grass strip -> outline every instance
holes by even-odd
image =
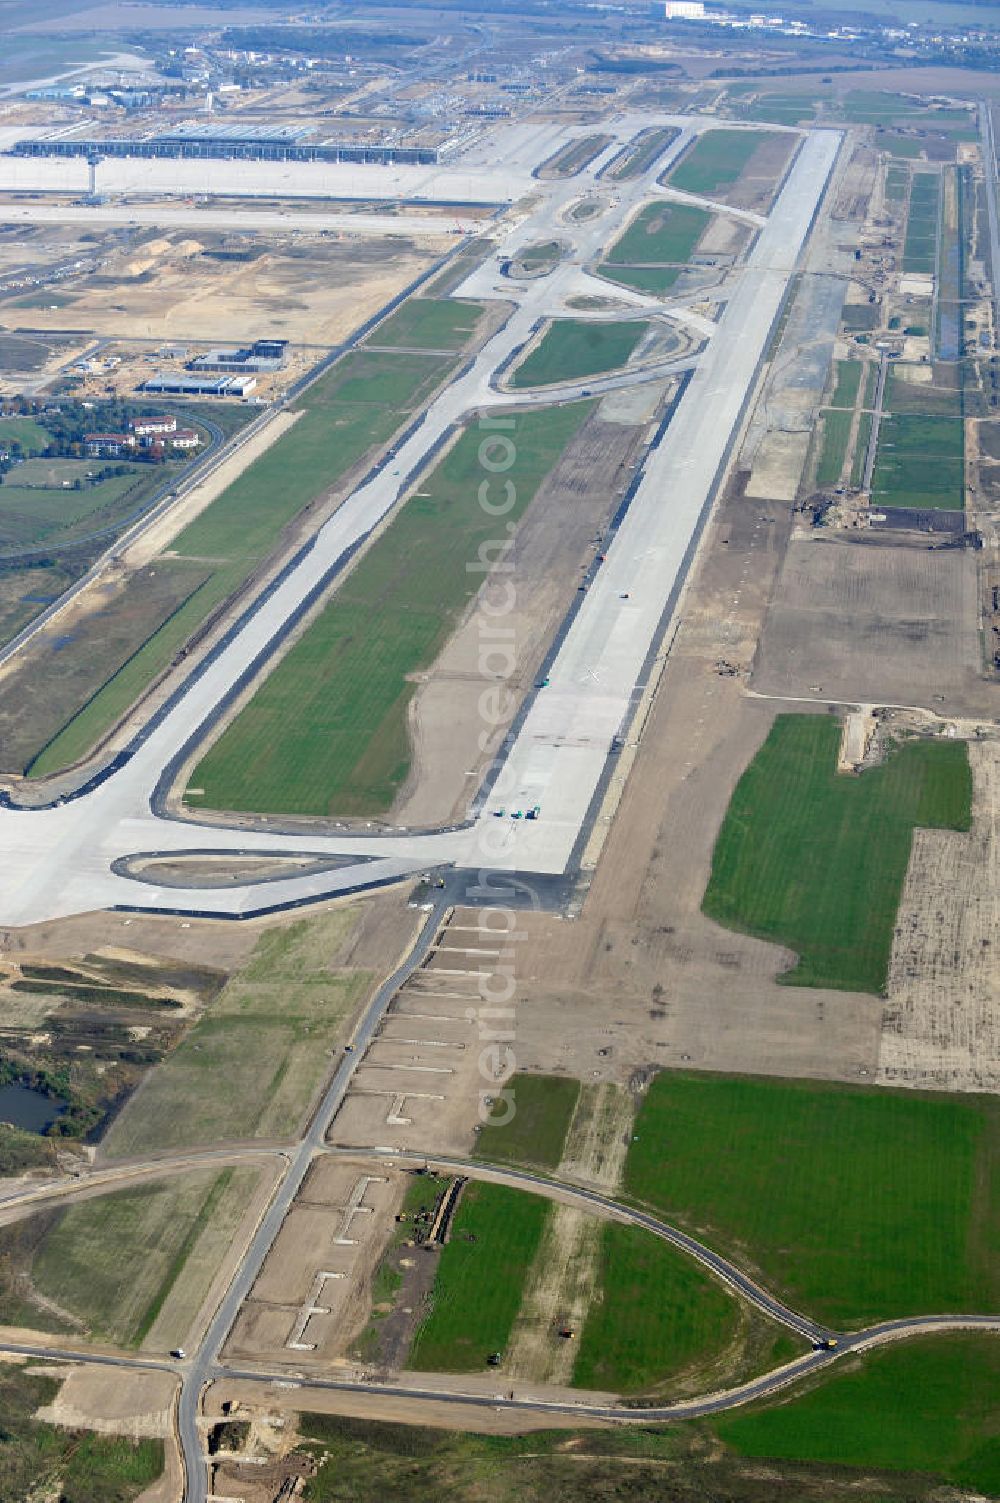
[[[468,571],[481,546],[496,536],[497,522],[477,501],[484,475],[481,430],[470,427],[399,511],[393,521],[338,588],[331,601],[277,666],[195,769],[191,781],[212,808],[305,814],[372,815],[389,809],[410,768],[408,706],[415,689],[414,674],[432,665],[481,582],[481,573]],[[502,442],[515,445],[515,501],[504,520],[515,524],[594,405],[583,402],[522,413]]]

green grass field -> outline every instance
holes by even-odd
[[[757,148],[765,138],[760,132],[719,128],[707,131],[699,137],[695,143],[669,175],[668,182],[673,187],[686,192],[707,195],[732,186],[738,180]]]
[[[483,310],[482,304],[472,302],[424,297],[413,297],[404,302],[394,313],[374,330],[369,339],[370,345],[377,347],[392,347],[454,351],[462,349],[474,335]]]
[[[1000,1223],[1000,1103],[996,1098],[901,1092],[800,1081],[663,1072],[654,1079],[641,1106],[626,1163],[625,1194],[680,1223],[751,1271],[800,1310],[844,1328],[912,1314],[994,1310],[1000,1307],[1000,1269],[993,1254]]]
[[[629,287],[637,291],[648,293],[655,296],[664,294],[670,290],[676,282],[683,268],[670,266],[614,266],[604,263],[597,268],[597,273],[602,279]]]
[[[865,462],[873,424],[873,416],[871,412],[864,412],[860,415],[854,451],[851,463],[851,484],[856,487],[860,485],[864,476]]]
[[[853,411],[840,411],[828,409],[822,414],[822,439],[816,474],[816,484],[822,487],[836,486],[840,481],[853,421]]]
[[[306,1413],[299,1417],[304,1446],[317,1458],[319,1472],[305,1483],[305,1503],[344,1503],[378,1498],[379,1503],[430,1503],[446,1491],[449,1503],[652,1503],[873,1503],[942,1503],[933,1476],[868,1467],[862,1476],[837,1458],[826,1464],[792,1461],[742,1459],[738,1451],[720,1443],[717,1430],[737,1421],[735,1415],[711,1423],[658,1426],[626,1424],[604,1429],[557,1429],[514,1435],[483,1434],[390,1424],[366,1419]],[[977,1430],[985,1446],[992,1438],[993,1420],[986,1414]],[[983,1491],[988,1473],[982,1464],[962,1462],[962,1471],[974,1470]],[[849,1458],[857,1442],[846,1436],[844,1455]],[[903,1432],[898,1455],[912,1451]],[[864,1417],[863,1430],[871,1429],[871,1416]],[[783,1399],[789,1412],[798,1401]]]
[[[937,271],[937,240],[940,217],[940,181],[936,174],[928,172],[914,172],[912,180],[902,262],[904,272],[932,275]]]
[[[559,319],[550,323],[542,336],[515,371],[511,384],[517,388],[538,386],[585,377],[618,369],[624,366],[649,328],[648,322],[638,320],[609,323]]]
[[[191,787],[204,790],[203,803],[213,808],[308,814],[368,815],[387,811],[408,774],[411,756],[407,714],[415,686],[412,675],[433,663],[482,579],[466,568],[482,543],[496,536],[497,522],[477,502],[484,471],[480,457],[481,431],[470,427],[405,504],[389,527],[344,581],[322,613],[286,655],[193,772]],[[516,523],[592,408],[591,402],[520,414],[509,437],[517,448],[510,478],[516,485],[516,502],[506,520]]]
[[[518,1073],[509,1081],[507,1089],[513,1093],[514,1115],[509,1122],[500,1125],[506,1115],[506,1103],[498,1102],[493,1114],[499,1119],[496,1123],[486,1122],[477,1137],[476,1156],[488,1162],[529,1164],[552,1169],[560,1163],[567,1134],[580,1096],[580,1082],[567,1077]]]
[[[62,1385],[58,1376],[50,1376],[35,1363],[30,1372],[23,1367],[5,1364],[0,1369],[0,1496],[8,1503],[25,1503],[51,1499],[63,1503],[131,1503],[162,1475],[164,1463],[163,1441],[150,1439],[135,1441],[118,1436],[100,1435],[44,1423],[34,1418],[38,1411],[53,1401]]]
[[[598,1293],[585,1319],[573,1373],[574,1386],[628,1395],[652,1389],[692,1367],[700,1367],[716,1359],[736,1337],[740,1313],[736,1300],[687,1256],[640,1228],[608,1223],[601,1228],[601,1258]]]
[[[992,1497],[1000,1494],[1000,1419],[995,1398],[1000,1389],[1000,1342],[995,1335],[933,1336],[869,1354],[846,1371],[837,1371],[800,1397],[793,1391],[779,1404],[756,1408],[714,1421],[713,1428],[726,1445],[745,1457],[804,1461],[929,1474],[952,1486]]]
[[[536,1253],[550,1206],[542,1198],[498,1185],[471,1182],[466,1185],[453,1222],[450,1238],[443,1248],[431,1299],[431,1308],[415,1335],[406,1365],[415,1371],[485,1371],[489,1354],[504,1351],[520,1307],[523,1288]]]
[[[830,406],[839,409],[853,409],[856,405],[862,373],[865,368],[862,362],[856,359],[837,360],[834,392],[830,399]]]
[[[658,202],[644,207],[607,253],[607,263],[610,267],[667,263],[686,263],[712,217],[704,210],[685,204],[670,204]]]
[[[52,441],[50,433],[33,418],[24,415],[0,419],[0,449],[14,443],[19,444],[24,454],[33,454],[44,450]]]
[[[32,1262],[31,1276],[37,1291],[83,1321],[90,1336],[126,1345],[142,1345],[182,1276],[191,1283],[190,1318],[207,1293],[218,1263],[201,1264],[196,1252],[202,1236],[222,1237],[217,1256],[220,1260],[240,1222],[257,1179],[256,1169],[191,1172],[150,1185],[97,1197],[66,1208],[44,1238]],[[182,1322],[169,1330],[162,1349],[187,1340],[187,1325]]]
[[[280,1137],[293,1134],[334,1062],[330,1052],[369,983],[368,972],[337,968],[336,958],[354,920],[344,911],[263,932],[248,963],[230,979],[223,991],[190,1032],[147,1079],[140,1094],[132,1099],[114,1122],[105,1140],[105,1152],[112,1158],[147,1152],[157,1148],[178,1148],[253,1137]]]
[[[720,923],[790,947],[798,952],[799,963],[780,978],[787,983],[880,993],[885,983],[895,921],[915,827],[966,830],[971,818],[971,778],[965,744],[953,741],[912,741],[896,749],[885,763],[854,776],[836,773],[841,721],[821,715],[781,715],[735,790],[715,847],[703,911]]]
[[[885,178],[885,196],[888,201],[894,203],[901,203],[905,201],[909,184],[909,174],[906,168],[901,166],[892,165],[887,168]]]
[[[909,506],[959,510],[964,504],[964,426],[960,418],[892,414],[883,421],[873,482],[873,494],[876,504],[884,507]]]

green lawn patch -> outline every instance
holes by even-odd
[[[450,1238],[443,1248],[431,1299],[431,1310],[418,1329],[410,1351],[407,1366],[415,1370],[464,1372],[486,1370],[489,1354],[504,1351],[520,1307],[524,1285],[536,1253],[550,1206],[541,1198],[499,1185],[469,1182],[465,1188],[453,1221]]]
[[[34,454],[43,451],[52,441],[52,435],[39,423],[29,416],[17,416],[0,419],[0,448],[5,448],[10,445],[19,445],[24,454]]]
[[[671,186],[683,191],[704,195],[708,195],[731,186],[739,179],[756,150],[766,138],[764,133],[748,130],[734,130],[721,128],[704,131],[670,174],[667,180]]]
[[[822,487],[836,486],[840,481],[853,421],[853,411],[837,411],[828,409],[822,415],[822,442],[817,466],[816,483]]]
[[[834,391],[830,401],[831,406],[839,409],[848,408],[853,409],[856,405],[862,373],[865,368],[861,361],[854,359],[836,361],[836,375]]]
[[[613,266],[605,263],[597,267],[597,274],[606,280],[620,284],[655,296],[665,294],[676,282],[683,268],[668,266],[635,267]]]
[[[196,767],[190,786],[204,790],[204,804],[214,808],[310,814],[368,815],[388,810],[408,774],[411,754],[407,714],[415,686],[413,675],[434,662],[482,579],[466,569],[482,543],[496,536],[496,521],[479,505],[481,430],[471,427],[400,510],[391,525],[346,578],[326,608],[270,674],[251,701]],[[509,436],[516,446],[516,503],[505,519],[516,523],[593,406],[584,402],[521,414]]]
[[[621,368],[632,355],[650,325],[640,320],[610,323],[570,320],[556,320],[549,324],[542,337],[515,371],[511,385],[515,387],[531,387],[580,378]]]
[[[680,1223],[745,1267],[758,1269],[765,1284],[811,1315],[845,1328],[910,1314],[995,1310],[1000,1302],[1000,1272],[993,1254],[1000,1225],[1000,1103],[996,1098],[901,1092],[800,1081],[663,1072],[654,1079],[639,1110],[623,1181],[629,1197]]]
[[[835,772],[841,731],[840,720],[821,715],[781,715],[736,787],[713,853],[712,869],[703,904],[705,914],[723,924],[788,946],[799,953],[798,964],[779,979],[791,985],[830,987],[878,993],[884,986],[895,920],[915,827],[967,830],[971,820],[971,778],[965,744],[955,741],[912,741],[894,750],[884,764],[854,776]]]
[[[740,1311],[735,1299],[688,1257],[650,1233],[636,1227],[607,1222],[602,1228],[598,1293],[587,1314],[573,1371],[574,1386],[625,1394],[640,1393],[718,1357],[736,1337]]]
[[[482,304],[445,298],[414,297],[407,300],[372,332],[369,343],[378,347],[394,347],[456,351],[462,349],[474,334],[483,311]]]
[[[507,1090],[513,1093],[514,1114],[509,1122],[504,1122],[509,1103],[499,1099],[477,1138],[476,1155],[486,1161],[532,1164],[554,1169],[560,1162],[566,1137],[580,1094],[580,1082],[566,1077],[518,1073],[509,1082]]]
[[[712,217],[704,210],[690,205],[655,202],[644,207],[608,252],[607,262],[613,267],[621,265],[642,265],[662,263],[686,263]]]
[[[721,1439],[742,1456],[925,1473],[954,1486],[990,1496],[1000,1495],[1000,1419],[995,1400],[1000,1384],[1000,1341],[993,1335],[933,1336],[867,1354],[853,1371],[835,1372],[806,1394],[716,1420],[712,1426]]]

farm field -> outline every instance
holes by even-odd
[[[910,1314],[994,1310],[1000,1302],[1000,1276],[991,1253],[1000,1219],[996,1169],[1000,1150],[1000,1104],[992,1097],[884,1092],[871,1088],[752,1077],[664,1072],[655,1077],[641,1105],[626,1163],[624,1185],[628,1197],[683,1225],[751,1271],[798,1309],[843,1329]]]
[[[511,385],[517,388],[538,386],[576,379],[621,368],[628,362],[649,327],[648,322],[639,320],[604,324],[595,322],[572,320],[554,320],[514,372]]]
[[[902,263],[904,272],[931,275],[937,272],[937,248],[940,217],[940,185],[938,175],[928,172],[914,172],[911,184],[909,208]]]
[[[886,171],[885,180],[885,194],[888,201],[894,203],[901,203],[905,201],[909,183],[909,173],[905,167],[897,165],[890,165]]]
[[[822,440],[816,474],[816,483],[823,487],[835,486],[840,479],[850,437],[854,411],[842,411],[827,409],[822,416]]]
[[[684,1376],[696,1388],[698,1373],[709,1373],[730,1351],[744,1346],[739,1303],[722,1286],[691,1259],[643,1229],[607,1222],[602,1228],[598,1291],[585,1319],[573,1373],[574,1386],[629,1395],[654,1391]],[[791,1339],[785,1351],[784,1335],[777,1326],[767,1328],[766,1345],[781,1341],[777,1357],[769,1353],[763,1367],[774,1367],[800,1349]]]
[[[108,1158],[118,1158],[161,1148],[180,1148],[244,1138],[286,1136],[294,1132],[333,1064],[330,1050],[370,983],[367,972],[336,968],[336,957],[354,918],[342,911],[263,933],[246,965],[233,975],[215,1002],[115,1120],[103,1144]]]
[[[481,543],[494,535],[496,524],[476,502],[482,472],[479,429],[469,428],[397,513],[392,523],[338,588],[329,603],[195,768],[191,781],[205,807],[302,814],[370,815],[388,810],[407,775],[411,758],[407,711],[414,688],[413,675],[434,661],[480,582],[466,567]],[[516,418],[517,502],[508,519],[516,523],[594,405],[582,401],[560,408],[529,411]]]
[[[73,1205],[40,1222],[45,1229],[26,1269],[35,1290],[67,1314],[63,1329],[82,1329],[92,1338],[128,1346],[142,1345],[182,1275],[192,1316],[206,1294],[217,1265],[213,1258],[206,1266],[197,1255],[203,1237],[219,1248],[219,1257],[237,1230],[257,1180],[256,1168],[196,1171],[155,1184],[104,1195]],[[17,1226],[0,1232],[0,1244],[17,1259],[18,1231]],[[186,1323],[173,1330],[167,1344],[187,1339]]]
[[[310,506],[335,489],[399,428],[453,366],[453,356],[428,353],[358,351],[345,357],[297,401],[303,416],[173,541],[166,565],[171,571],[208,566],[196,589],[151,624],[117,672],[101,674],[102,660],[88,649],[85,661],[77,661],[77,680],[86,698],[81,706],[55,734],[50,731],[30,768],[32,777],[52,773],[82,757],[153,679],[167,667],[194,631],[231,595],[240,588],[278,545],[285,530]],[[117,601],[117,610],[131,615],[136,584]]]
[[[961,510],[964,503],[964,427],[961,419],[926,415],[892,415],[885,419],[880,430],[877,459],[873,480],[873,500],[880,507],[909,506],[921,508]]]
[[[1000,1493],[1000,1432],[993,1398],[1000,1387],[1000,1343],[994,1335],[933,1336],[866,1355],[851,1371],[835,1372],[807,1393],[717,1420],[712,1427],[725,1444],[742,1456],[924,1473],[963,1489],[990,1496]]]
[[[930,416],[960,416],[962,409],[961,393],[957,386],[943,377],[946,367],[935,366],[933,381],[909,381],[897,365],[890,369],[885,392],[885,408],[893,414],[926,414]]]
[[[146,1439],[135,1441],[121,1437],[80,1432],[36,1420],[37,1412],[55,1399],[61,1385],[59,1378],[36,1368],[27,1372],[24,1367],[6,1363],[0,1369],[0,1413],[4,1414],[0,1437],[0,1495],[12,1502],[38,1496],[38,1485],[43,1478],[49,1495],[75,1503],[131,1503],[158,1480],[164,1468],[164,1450],[162,1440]]]
[[[489,1354],[504,1351],[521,1302],[522,1289],[536,1253],[550,1208],[545,1199],[503,1186],[470,1182],[465,1188],[455,1215],[449,1239],[442,1249],[429,1312],[418,1329],[409,1353],[408,1368],[419,1371],[485,1372]]]
[[[509,1082],[507,1089],[513,1093],[514,1115],[511,1120],[500,1125],[507,1106],[502,1101],[498,1103],[497,1123],[486,1122],[477,1136],[476,1155],[487,1162],[529,1164],[552,1169],[559,1164],[567,1134],[580,1096],[580,1083],[572,1078],[518,1073]]]
[[[781,715],[736,787],[716,844],[702,911],[720,923],[787,946],[798,952],[798,963],[779,977],[786,985],[830,987],[879,993],[885,983],[895,920],[915,827],[966,830],[970,826],[971,781],[966,750],[962,742],[914,741],[896,748],[885,763],[853,776],[836,774],[840,721],[817,715]]]
[[[763,134],[749,130],[730,130],[719,128],[704,133],[671,171],[667,180],[672,187],[683,191],[709,196],[721,189],[728,188],[735,184],[764,138]]]
[[[667,263],[685,264],[712,218],[705,210],[685,204],[669,204],[657,202],[644,207],[610,249],[606,264],[613,268],[623,265],[641,265]]]

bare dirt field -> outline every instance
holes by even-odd
[[[980,653],[977,624],[976,559],[963,550],[929,551],[924,544],[869,545],[804,536],[791,541],[752,677],[752,689],[765,694],[843,699],[848,702],[915,704],[947,714],[988,714],[995,697],[979,677]]]
[[[226,1343],[228,1355],[259,1359],[266,1353],[273,1361],[312,1365],[343,1361],[348,1348],[367,1323],[371,1302],[371,1275],[403,1197],[406,1180],[401,1172],[330,1157],[317,1159],[290,1211]]]
[[[385,1146],[431,1153],[467,1154],[474,1142],[478,1092],[489,1089],[479,1070],[480,1045],[475,1013],[485,1005],[483,989],[496,969],[504,942],[483,931],[479,910],[457,910],[440,933],[427,958],[393,1000],[383,1024],[360,1065],[344,1103],[331,1128],[328,1140],[339,1147]]]
[[[790,507],[776,503],[752,503],[730,496],[713,525],[633,770],[583,907],[572,921],[541,914],[519,916],[517,1052],[520,1068],[566,1071],[586,1081],[613,1080],[623,1083],[651,1066],[672,1065],[849,1080],[875,1073],[882,1011],[877,999],[850,993],[779,986],[774,978],[792,959],[783,949],[725,930],[700,914],[714,840],[735,783],[761,743],[780,705],[747,698],[739,675],[749,667],[790,526]]]
[[[177,1382],[173,1374],[138,1370],[129,1374],[128,1382],[123,1384],[121,1373],[88,1365],[68,1368],[64,1382],[54,1400],[37,1413],[40,1420],[70,1428],[88,1429],[100,1433],[125,1435],[135,1439],[146,1437],[166,1438],[172,1433],[172,1408]]]
[[[68,233],[45,225],[15,247],[20,256],[56,241],[49,261],[57,266],[75,247],[100,266],[61,281],[50,299],[43,290],[30,296],[30,308],[17,298],[0,303],[0,315],[9,325],[25,324],[39,330],[79,330],[131,339],[243,340],[263,332],[301,344],[327,346],[338,342],[406,285],[450,245],[445,237],[416,246],[411,240],[310,233],[226,237],[216,232],[195,234],[182,230],[129,243],[123,231],[95,231],[71,241]]]
[[[927,1088],[997,1092],[1000,1087],[1000,958],[996,949],[1000,918],[1000,745],[991,740],[968,745],[973,775],[973,827],[969,834],[917,829],[898,917],[890,966],[887,1003],[880,1048],[878,1079],[888,1084]]]
[[[468,799],[478,786],[481,770],[495,753],[526,690],[530,687],[557,627],[577,592],[581,564],[593,557],[592,540],[612,514],[645,433],[644,428],[605,421],[596,412],[588,419],[538,493],[518,529],[507,563],[513,566],[507,577],[516,588],[516,608],[504,615],[505,643],[514,659],[512,673],[505,654],[488,653],[497,643],[476,599],[435,664],[424,676],[410,707],[410,726],[415,752],[413,771],[390,817],[405,826],[444,823],[464,814]],[[478,701],[502,672],[509,715],[494,727],[485,750],[478,745],[484,722]]]

